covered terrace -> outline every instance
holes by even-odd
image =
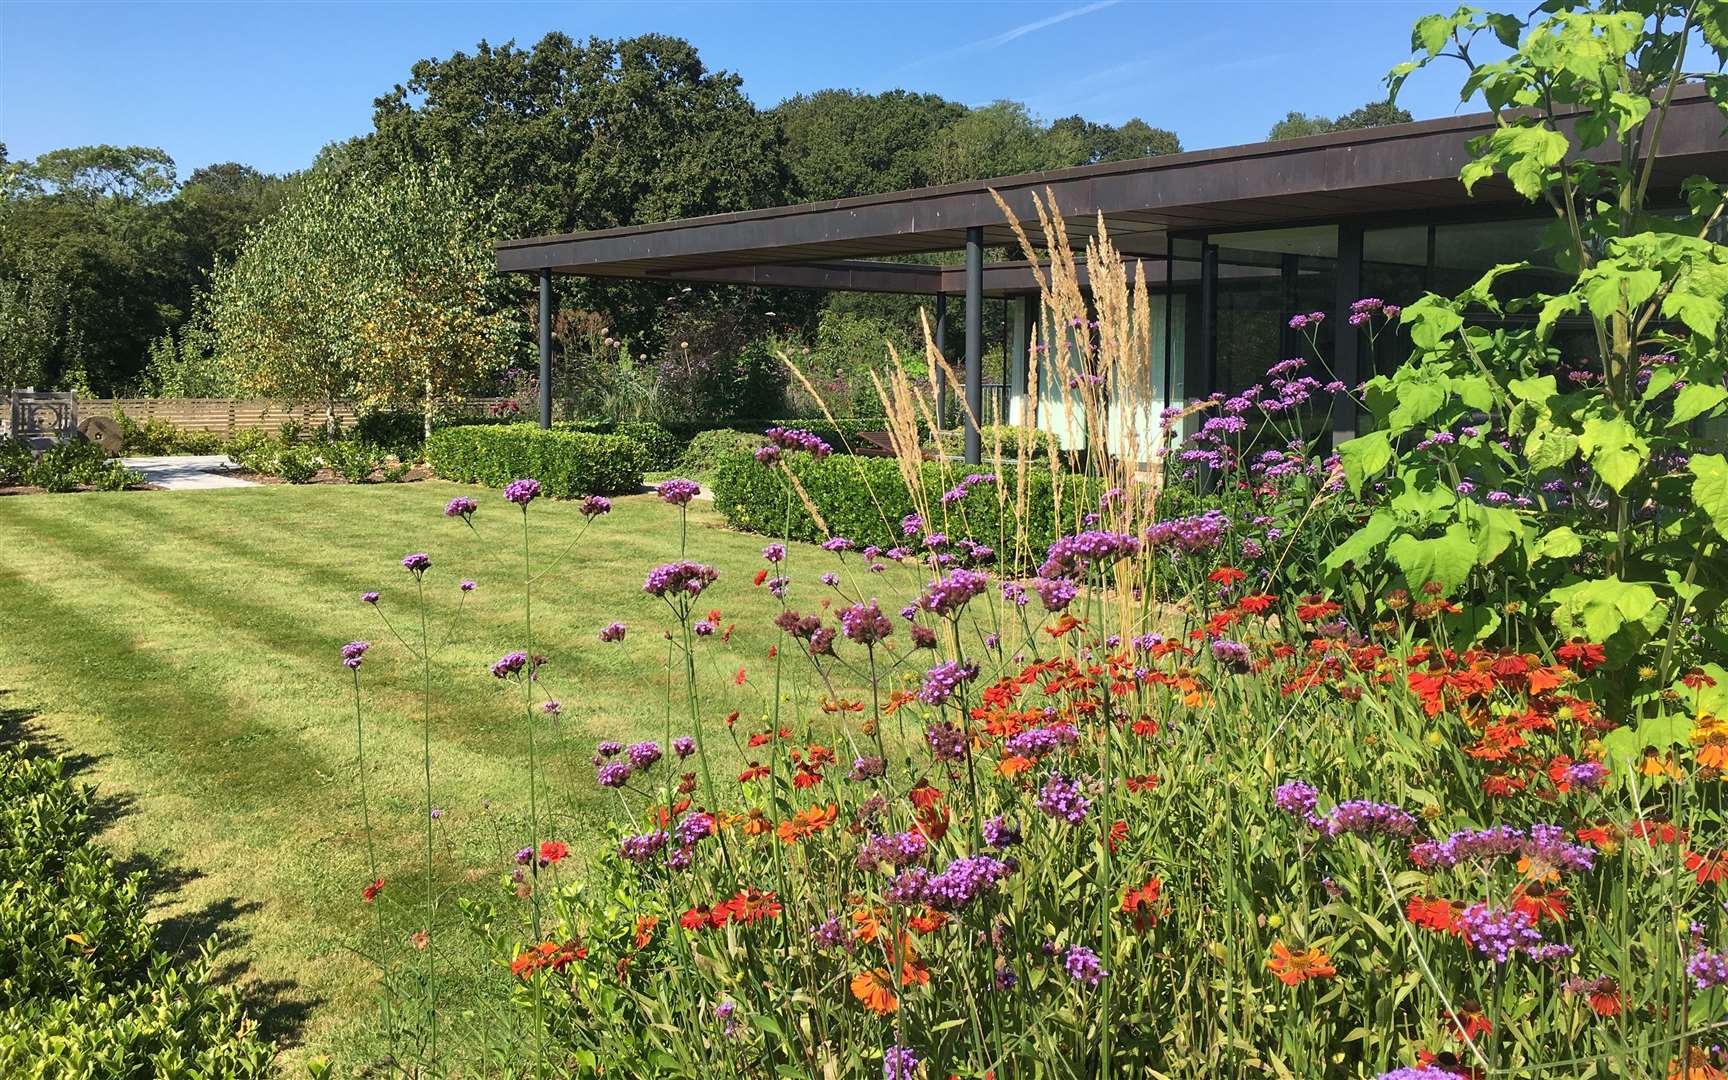
[[[497,245],[498,270],[539,277],[540,423],[551,424],[551,275],[915,294],[933,298],[939,337],[946,341],[947,297],[964,296],[965,457],[977,463],[982,445],[973,417],[983,416],[983,298],[1037,295],[1036,279],[1025,262],[985,262],[986,249],[1014,246],[1014,236],[991,192],[996,191],[1022,222],[1035,223],[1034,194],[1048,194],[1073,244],[1082,249],[1102,218],[1113,244],[1127,256],[1139,256],[1150,287],[1184,295],[1184,304],[1165,308],[1165,403],[1202,399],[1219,386],[1219,283],[1236,267],[1284,275],[1285,294],[1294,298],[1303,258],[1325,257],[1325,274],[1306,278],[1310,294],[1318,282],[1334,325],[1342,325],[1351,302],[1364,294],[1364,232],[1387,233],[1433,222],[1468,223],[1540,216],[1546,208],[1532,208],[1498,177],[1482,182],[1469,197],[1458,179],[1473,139],[1494,130],[1493,116],[1478,114],[1282,141],[1213,149],[861,197],[502,242]],[[1674,190],[1686,175],[1728,178],[1728,146],[1720,112],[1700,90],[1678,96],[1664,130],[1661,155],[1654,168],[1654,190]],[[1375,366],[1352,333],[1331,340],[1333,373],[1346,384],[1359,383]],[[1341,394],[1330,415],[1335,437],[1349,437],[1358,425],[1353,405]],[[963,263],[941,266],[887,261],[894,256],[963,250]],[[1435,229],[1427,227],[1424,286],[1432,287],[1437,261]],[[1253,257],[1220,268],[1220,249],[1249,248]],[[1273,228],[1284,230],[1277,241],[1258,244],[1239,240]],[[1411,264],[1424,264],[1419,238]],[[1325,250],[1312,246],[1322,228]]]

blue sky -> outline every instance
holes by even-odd
[[[695,42],[708,66],[737,72],[754,102],[767,107],[794,93],[830,87],[927,90],[973,105],[1005,97],[1024,101],[1045,120],[1073,113],[1113,123],[1135,116],[1177,131],[1189,149],[1256,141],[1288,110],[1337,115],[1380,95],[1383,72],[1407,55],[1410,24],[1422,14],[1454,6],[1449,0],[1338,2],[1281,0],[974,2],[353,3],[28,3],[0,0],[0,137],[15,160],[62,146],[101,143],[160,146],[177,159],[182,177],[199,165],[236,159],[276,173],[306,166],[323,144],[370,130],[372,99],[407,78],[414,60],[471,49],[481,39],[530,45],[548,31],[615,37],[653,31],[683,36]],[[1457,70],[1442,69],[1414,79],[1401,101],[1419,117],[1456,113]]]

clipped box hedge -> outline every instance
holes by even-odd
[[[832,534],[886,549],[907,542],[900,529],[901,518],[914,511],[914,503],[894,459],[835,455],[819,461],[802,454],[787,455],[786,461],[829,528],[824,533],[777,469],[763,468],[747,453],[731,453],[720,459],[713,486],[715,507],[735,527],[769,535],[816,542]],[[1019,571],[1037,563],[1054,539],[1083,527],[1084,516],[1096,508],[1101,486],[1098,481],[1076,475],[1064,475],[1058,507],[1054,482],[1046,467],[1029,472],[1027,510],[1024,521],[1015,522],[1014,474],[1008,474],[1008,504],[1000,504],[995,485],[977,485],[959,502],[941,508],[938,497],[980,467],[928,461],[922,478],[937,519],[929,527],[955,540],[966,538],[992,547]]]
[[[272,1063],[273,1047],[259,1039],[231,990],[210,984],[210,951],[182,966],[157,946],[140,890],[143,875],[121,876],[109,854],[92,842],[91,791],[66,779],[59,761],[18,748],[0,749],[0,932],[7,946],[0,950],[0,1077],[197,1077],[213,1080],[261,1077]]]
[[[447,480],[501,487],[518,478],[531,477],[539,481],[545,494],[552,497],[571,498],[592,494],[609,495],[633,492],[640,487],[645,469],[644,455],[639,443],[623,435],[606,435],[564,430],[543,431],[533,424],[459,426],[436,431],[426,442],[426,460],[436,475]]]

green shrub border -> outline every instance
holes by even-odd
[[[644,454],[639,444],[626,436],[597,434],[561,429],[544,431],[532,424],[458,426],[435,431],[426,444],[426,459],[436,476],[453,481],[501,487],[516,479],[530,477],[539,481],[545,494],[558,498],[633,493],[640,488],[645,470]]]
[[[723,456],[717,465],[713,487],[715,507],[734,528],[811,542],[842,535],[861,546],[873,544],[884,549],[908,543],[901,530],[901,520],[916,508],[894,459],[835,455],[819,461],[802,454],[787,455],[786,462],[829,528],[824,533],[778,469],[761,467],[750,454],[736,452]],[[993,547],[1004,564],[1017,571],[1037,565],[1054,539],[1084,527],[1085,516],[1096,509],[1103,485],[1095,479],[1072,474],[1063,476],[1058,506],[1054,479],[1043,466],[1028,473],[1026,517],[1017,521],[1013,473],[1005,476],[1007,501],[1002,503],[996,484],[974,485],[964,498],[944,506],[938,498],[980,467],[928,461],[923,467],[923,480],[936,520],[927,523],[928,530],[944,533],[951,541],[966,539]]]
[[[60,761],[13,746],[0,750],[0,928],[8,947],[0,952],[0,1076],[55,1076],[248,1078],[262,1076],[270,1066],[274,1048],[258,1038],[231,990],[210,985],[212,949],[206,942],[197,960],[182,965],[157,947],[141,894],[142,874],[122,878],[109,854],[92,842],[91,790],[66,778]]]

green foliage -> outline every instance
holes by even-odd
[[[926,150],[937,132],[966,113],[966,107],[933,94],[919,94],[896,90],[874,95],[837,89],[797,95],[776,106],[771,114],[779,123],[784,141],[782,150],[789,174],[789,197],[796,201],[826,200],[922,187],[931,183]]]
[[[141,474],[123,467],[116,461],[109,460],[98,445],[80,441],[70,441],[53,445],[39,454],[23,470],[23,482],[52,493],[70,492],[85,487],[106,491],[118,491],[144,482]]]
[[[0,318],[9,331],[0,337],[0,383],[118,391],[136,384],[152,342],[159,342],[185,318],[215,259],[231,257],[240,231],[269,213],[282,182],[233,165],[201,168],[176,189],[175,163],[158,148],[97,146],[60,149],[9,166],[0,182]],[[248,184],[224,182],[225,170],[244,170],[254,179]]]
[[[1019,425],[983,425],[980,429],[981,444],[986,457],[993,456],[994,448],[999,444],[1004,460],[1013,460],[1023,456],[1029,460],[1043,460],[1059,452],[1060,442],[1056,432],[1037,429],[1025,433]],[[964,431],[945,431],[938,436],[938,445],[943,455],[956,456],[964,453]],[[1024,455],[1021,448],[1023,438],[1025,442]]]
[[[369,482],[374,472],[382,467],[385,455],[380,449],[369,443],[356,439],[331,442],[323,454],[327,465],[347,482],[357,484]]]
[[[1392,99],[1384,101],[1372,102],[1334,119],[1291,111],[1269,131],[1267,138],[1273,141],[1410,122],[1414,119],[1411,113],[1397,106]]]
[[[762,435],[731,428],[717,428],[701,431],[690,438],[677,462],[677,468],[685,473],[709,474],[717,469],[721,459],[742,453],[751,453],[766,443]]]
[[[244,392],[289,400],[323,402],[329,417],[336,401],[353,401],[369,407],[419,408],[425,430],[440,405],[484,382],[522,348],[518,318],[502,311],[489,228],[475,199],[447,167],[409,163],[388,172],[313,170],[274,218],[250,236],[236,261],[214,276],[209,307],[220,363],[235,373]]]
[[[686,442],[657,423],[632,421],[619,424],[613,429],[613,433],[632,440],[640,449],[644,469],[650,471],[662,471],[675,468],[685,448]]]
[[[121,430],[123,446],[127,453],[139,455],[192,454],[214,454],[222,449],[223,441],[221,436],[213,432],[197,431],[179,428],[166,419],[151,417],[140,423],[117,408],[113,415]]]
[[[254,429],[241,429],[224,445],[223,450],[241,469],[262,474],[273,471],[276,457],[283,445],[262,431]]]
[[[1723,307],[1728,301],[1728,250],[1707,238],[1725,203],[1719,189],[1699,177],[1683,183],[1690,207],[1681,217],[1649,215],[1651,173],[1621,164],[1655,156],[1686,36],[1717,17],[1716,5],[1657,4],[1639,12],[1567,11],[1535,16],[1533,25],[1467,8],[1419,22],[1412,43],[1418,58],[1393,72],[1392,85],[1442,55],[1466,60],[1465,98],[1480,91],[1498,113],[1498,127],[1478,141],[1461,177],[1468,186],[1501,174],[1527,199],[1548,201],[1564,222],[1564,247],[1553,260],[1574,279],[1565,291],[1507,299],[1495,283],[1522,264],[1496,267],[1457,297],[1425,296],[1402,311],[1413,347],[1410,363],[1364,387],[1378,429],[1341,447],[1342,468],[1353,491],[1381,484],[1384,505],[1326,561],[1332,570],[1388,563],[1412,589],[1431,584],[1450,594],[1514,599],[1499,639],[1583,638],[1606,645],[1613,706],[1631,705],[1640,667],[1649,667],[1660,686],[1696,662],[1720,633],[1712,626],[1728,589],[1720,557],[1727,486],[1719,436],[1705,434],[1725,412]],[[1563,319],[1589,326],[1596,347],[1562,378],[1555,333]],[[1512,51],[1501,61],[1476,63],[1468,44],[1486,32]],[[1727,41],[1708,45],[1718,67],[1728,55]],[[1585,154],[1606,142],[1616,149],[1611,160]],[[1723,76],[1707,75],[1714,92],[1728,88]],[[1552,111],[1563,104],[1572,116],[1565,127]]]
[[[23,1076],[95,1076],[118,1078],[176,1076],[220,1078],[261,1076],[271,1063],[272,1048],[257,1039],[231,991],[211,987],[208,946],[197,961],[181,968],[157,948],[140,891],[141,876],[122,878],[110,857],[92,843],[91,792],[66,780],[59,762],[11,748],[0,751],[0,887],[7,901],[0,905],[0,931],[9,945],[0,955],[0,1073]]]
[[[374,132],[354,155],[370,167],[406,160],[447,160],[469,190],[496,193],[499,231],[506,236],[553,234],[775,205],[784,201],[785,180],[775,126],[744,94],[737,74],[709,70],[688,41],[660,35],[580,41],[554,31],[529,48],[487,45],[416,63],[408,79],[376,101]],[[630,339],[656,341],[659,304],[677,287],[582,280],[560,283],[560,293],[579,307],[607,312],[612,327]]]
[[[1085,158],[1076,164],[1089,164],[1167,155],[1182,152],[1181,141],[1175,133],[1166,129],[1153,127],[1136,116],[1118,126],[1089,121],[1077,114],[1054,121],[1050,126],[1052,133],[1071,132],[1081,147]]]
[[[309,447],[303,446],[290,446],[280,451],[275,459],[273,468],[269,470],[291,484],[303,484],[311,482],[316,476],[323,464],[320,456]]]
[[[7,438],[0,440],[0,485],[20,485],[24,483],[28,471],[34,460],[34,455],[27,444],[20,440]]]
[[[788,457],[789,467],[828,527],[824,532],[777,468],[764,468],[742,450],[718,459],[713,486],[715,507],[733,527],[810,542],[841,535],[861,546],[873,544],[886,549],[903,543],[900,521],[919,507],[893,459],[838,455],[817,461],[799,453]],[[975,486],[962,500],[941,507],[931,528],[955,540],[965,538],[995,548],[1006,562],[1023,567],[1036,564],[1056,537],[1075,530],[1087,512],[1095,508],[1101,487],[1095,479],[1063,474],[1059,491],[1047,469],[1029,473],[1026,513],[1017,519],[1015,492],[987,484]],[[923,467],[922,485],[931,502],[962,479],[965,467],[931,462]]]
[[[558,430],[544,431],[530,424],[456,426],[435,432],[426,442],[426,460],[436,475],[451,480],[501,487],[518,478],[531,477],[539,481],[548,497],[571,498],[592,494],[611,495],[639,490],[645,469],[643,451],[637,442],[622,435],[604,435]]]

